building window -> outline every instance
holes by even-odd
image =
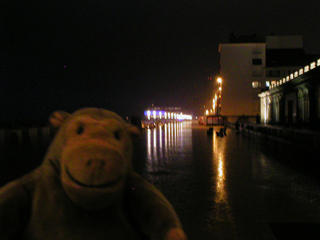
[[[262,65],[262,59],[260,58],[253,58],[252,61],[252,65]]]
[[[261,87],[261,83],[257,81],[253,81],[255,82],[252,82],[252,88],[260,88]]]
[[[266,87],[270,87],[270,81],[266,81]]]

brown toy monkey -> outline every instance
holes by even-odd
[[[84,239],[123,240],[147,239],[156,240],[183,240],[187,239],[180,222],[172,206],[156,188],[134,172],[131,163],[133,148],[131,134],[136,134],[140,131],[134,126],[126,124],[121,117],[114,113],[103,109],[85,108],[70,114],[63,112],[56,112],[51,115],[50,120],[51,124],[59,129],[49,148],[42,164],[32,172],[6,185],[0,189],[0,239],[9,240],[13,239],[80,240]]]

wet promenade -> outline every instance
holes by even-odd
[[[146,164],[139,169],[145,177],[161,189],[174,206],[179,215],[190,240],[235,239],[251,240],[314,239],[320,239],[320,186],[315,171],[302,170],[288,164],[296,154],[276,149],[272,146],[266,146],[231,130],[227,131],[227,137],[207,136],[207,128],[184,123],[165,127],[160,129],[145,130],[143,137]]]
[[[287,152],[272,145],[265,145],[229,129],[226,137],[207,136],[207,127],[200,127],[189,122],[169,124],[161,128],[143,130],[139,147],[134,160],[134,165],[136,170],[161,190],[174,206],[184,226],[186,232],[190,240],[239,240],[247,240],[320,239],[320,182],[315,169],[313,171],[288,164],[292,159],[304,161],[303,157],[292,152]],[[40,163],[46,148],[46,143],[29,145],[2,145],[0,149],[0,185],[11,180],[32,169]]]

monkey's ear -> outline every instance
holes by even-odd
[[[126,126],[128,130],[131,134],[132,135],[140,135],[141,131],[140,130],[137,126],[131,124],[127,124]]]
[[[64,111],[56,111],[54,112],[50,115],[49,120],[50,124],[55,128],[58,129],[62,124],[71,114]]]

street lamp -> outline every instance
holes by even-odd
[[[217,103],[218,103],[217,106],[218,104],[217,109],[217,114],[219,114],[221,110],[221,100],[222,84],[222,79],[223,78],[219,77],[218,76],[217,81],[219,85],[219,89],[218,87],[219,91],[219,97]]]

